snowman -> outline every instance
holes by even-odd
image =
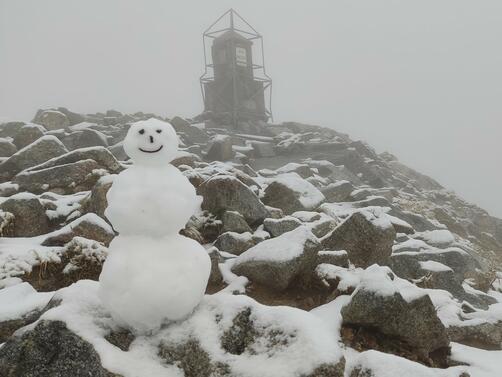
[[[107,195],[108,207],[104,213],[119,234],[111,243],[108,256],[99,278],[99,294],[101,301],[117,323],[141,333],[155,331],[165,322],[179,320],[189,315],[203,298],[211,267],[210,259],[204,248],[197,242],[178,233],[200,206],[201,200],[188,180],[177,168],[170,164],[178,152],[178,138],[172,126],[165,122],[153,118],[134,123],[130,128],[124,142],[125,151],[134,164],[118,175]]]

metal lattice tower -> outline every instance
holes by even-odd
[[[240,121],[260,120],[265,121],[272,118],[271,100],[272,96],[272,80],[265,72],[263,41],[262,36],[245,20],[234,10],[230,9],[221,16],[204,32],[203,36],[205,71],[200,80],[205,112],[211,114],[212,118],[223,124],[230,124],[235,128]]]

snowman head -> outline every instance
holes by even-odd
[[[166,165],[172,161],[176,156],[178,150],[179,140],[173,127],[168,123],[151,117],[150,119],[133,123],[130,128],[124,141],[124,149],[126,153],[136,165],[147,166],[159,166]]]

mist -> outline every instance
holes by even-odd
[[[62,106],[82,113],[102,111],[111,108],[124,112],[151,112],[170,117],[176,115],[191,117],[203,111],[198,77],[203,73],[202,32],[228,8],[233,7],[264,36],[267,73],[272,77],[274,123],[289,120],[331,127],[370,144],[379,152],[388,151],[410,166],[436,179],[445,186],[502,218],[502,154],[500,146],[502,138],[502,2],[493,0],[353,1],[316,0],[312,2],[279,0],[231,1],[99,1],[71,2],[63,0],[0,0],[0,120],[31,120],[37,109]]]

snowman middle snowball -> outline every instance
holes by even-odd
[[[186,177],[170,163],[176,157],[179,141],[171,124],[152,118],[148,120],[133,123],[124,141],[124,148],[134,164],[116,177],[107,195],[108,207],[104,213],[119,234],[110,244],[108,257],[104,264],[100,277],[99,294],[102,303],[120,325],[132,328],[139,332],[156,331],[165,321],[181,319],[189,315],[203,298],[211,268],[210,258],[204,248],[194,240],[184,237],[178,233],[200,206],[201,200]]]

